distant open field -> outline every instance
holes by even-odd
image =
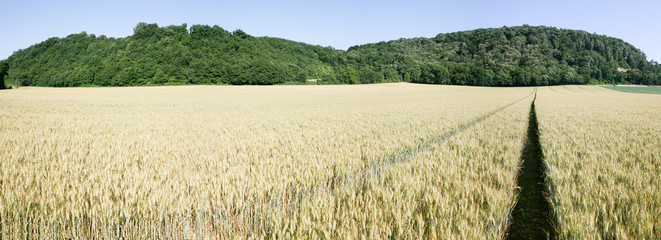
[[[624,92],[636,93],[657,94],[661,94],[661,88],[660,86],[648,87],[640,87],[620,86],[604,86],[602,87],[607,88],[613,90]]]
[[[554,218],[552,234],[564,238],[658,238],[661,227],[661,133],[661,96],[621,93],[594,86],[566,86],[535,88],[487,88],[396,83],[346,86],[196,86],[104,88],[22,88],[0,92],[0,236],[4,238],[145,238],[206,239],[249,238],[358,239],[362,238],[429,239],[490,239],[516,236],[517,208],[526,199],[520,183],[529,173],[520,167],[531,157],[524,154],[530,145],[533,113],[538,115],[539,139],[545,168],[543,198],[549,200],[553,213],[540,216]]]

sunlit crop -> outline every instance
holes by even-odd
[[[0,228],[3,238],[96,238],[100,237],[163,238],[303,237],[326,238],[396,237],[413,238],[420,236],[452,237],[497,236],[502,232],[502,223],[511,204],[513,184],[532,88],[487,88],[401,84],[356,86],[301,86],[233,87],[204,86],[119,88],[23,88],[0,92]],[[483,121],[450,138],[442,139],[475,120]]]
[[[577,86],[559,86],[539,89],[537,100],[537,108],[542,145],[549,170],[549,177],[552,183],[551,190],[562,239],[660,239],[661,233],[661,96],[618,92],[599,87]]]
[[[504,236],[509,215],[517,199],[517,178],[530,110],[533,88],[487,88],[398,84],[348,86],[286,86],[252,87],[206,86],[118,88],[22,88],[0,92],[0,234],[1,238],[169,238],[216,239],[220,238],[419,239],[496,239]],[[656,239],[661,225],[661,121],[661,100],[660,96],[617,92],[600,87],[560,86],[538,88],[536,108],[551,198],[560,239]]]

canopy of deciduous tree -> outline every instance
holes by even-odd
[[[134,35],[124,38],[110,38],[87,33],[73,34],[63,38],[52,38],[15,53],[3,62],[8,65],[5,78],[9,84],[64,87],[71,86],[121,86],[187,84],[259,84],[304,83],[306,79],[318,79],[319,84],[347,84],[403,81],[423,83],[492,86],[518,86],[603,83],[661,84],[661,67],[656,62],[648,61],[641,51],[623,40],[576,30],[529,26],[482,29],[444,34],[431,38],[403,39],[351,47],[346,51],[271,37],[253,37],[240,30],[230,32],[218,26],[194,25],[190,27],[186,25],[161,27],[155,24],[139,23],[134,29]]]

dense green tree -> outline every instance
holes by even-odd
[[[5,82],[4,80],[6,75],[8,74],[9,64],[7,61],[0,61],[0,89],[5,89],[6,87]]]
[[[340,72],[338,77],[340,82],[340,83],[349,84],[354,84],[359,83],[359,74],[357,70],[351,66],[347,66],[349,67],[344,67],[339,70]]]

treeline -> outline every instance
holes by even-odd
[[[606,83],[661,84],[661,67],[655,62],[648,62],[645,55],[638,49],[622,40],[581,31],[560,29],[549,27],[536,27],[524,25],[519,27],[510,27],[483,29],[445,34],[439,34],[433,38],[403,39],[360,46],[350,48],[348,54],[355,57],[355,62],[383,71],[397,70],[403,81],[426,83],[489,86],[515,86],[573,84]]]
[[[217,26],[195,25],[188,28],[187,25],[159,27],[155,24],[140,23],[134,29],[134,35],[124,38],[111,38],[84,33],[70,35],[65,38],[52,38],[23,50],[17,52],[8,58],[10,65],[8,81],[22,85],[55,86],[59,87],[92,85],[105,86],[159,85],[172,84],[272,84],[292,81],[302,82],[314,72],[314,67],[323,63],[319,60],[319,56],[327,53],[339,55],[336,50],[281,39],[264,37],[259,38],[253,37],[240,30],[229,32]]]
[[[9,65],[8,61],[0,61],[0,89],[5,89],[6,87],[4,79],[8,74]]]
[[[317,79],[318,84],[349,84],[405,81],[423,83],[492,86],[514,86],[605,83],[661,84],[661,67],[655,62],[649,62],[641,51],[619,39],[573,30],[529,26],[482,29],[438,35],[433,38],[404,39],[352,47],[345,51],[275,38],[251,36],[241,30],[230,32],[218,26],[194,25],[190,27],[186,25],[161,27],[155,24],[140,23],[134,29],[134,35],[124,38],[110,38],[87,33],[73,34],[63,38],[52,38],[15,53],[3,62],[7,65],[6,82],[17,85],[52,86],[60,87],[77,86],[117,86],[191,84],[260,84],[305,83],[307,79]]]

